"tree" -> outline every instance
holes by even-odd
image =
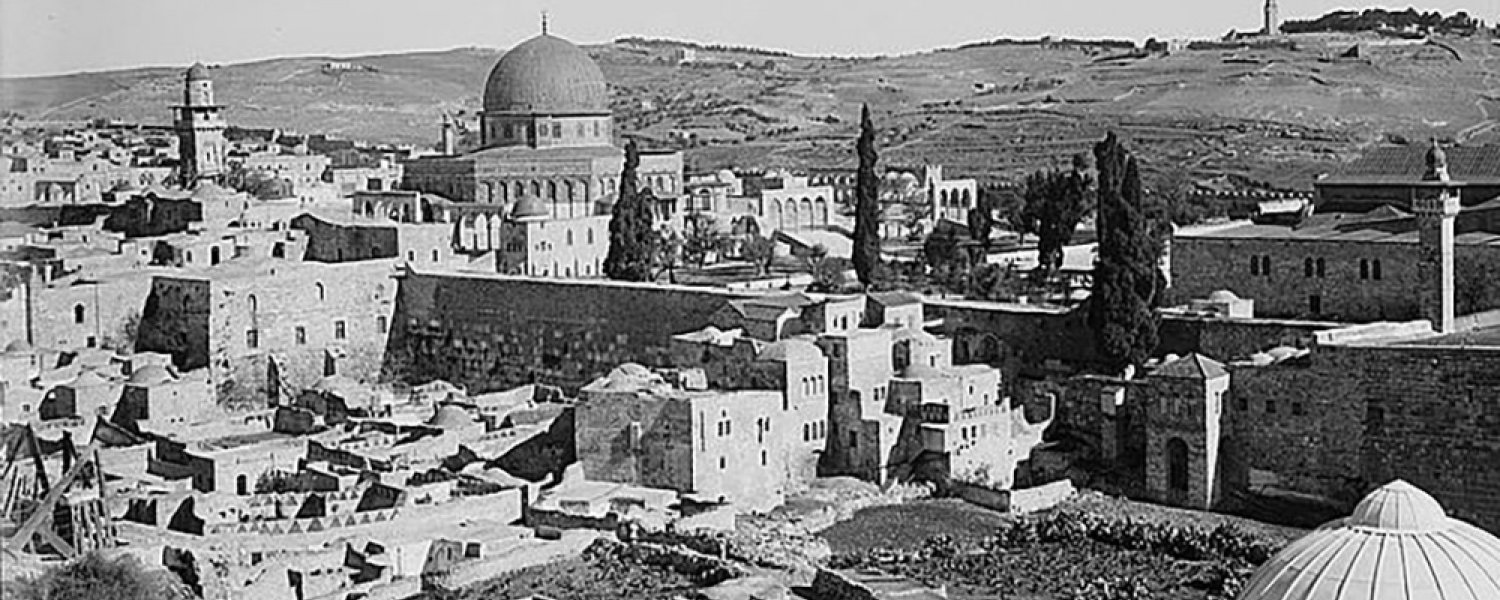
[[[1048,277],[1061,268],[1064,248],[1070,243],[1079,223],[1093,208],[1094,181],[1088,171],[1086,162],[1075,157],[1072,171],[1038,171],[1029,176],[1026,183],[1024,217],[1027,222],[1027,228],[1038,235],[1038,262],[1041,276]]]
[[[1169,227],[1162,210],[1142,190],[1135,160],[1112,132],[1094,148],[1099,167],[1098,220],[1099,246],[1090,301],[1089,323],[1094,332],[1099,350],[1111,368],[1116,370],[1144,363],[1158,343],[1159,316],[1154,312],[1165,284],[1159,267],[1164,240],[1163,232]]]
[[[828,256],[827,248],[820,244],[797,253],[804,267],[813,276],[813,283],[809,285],[808,290],[814,292],[833,292],[839,290],[845,282],[845,267],[842,260]]]
[[[682,238],[682,254],[685,260],[702,268],[709,254],[718,251],[723,245],[721,241],[722,236],[718,233],[715,218],[707,214],[696,214],[688,217],[686,221],[687,227],[686,235]]]
[[[756,235],[744,242],[741,249],[742,257],[756,267],[756,275],[763,275],[769,272],[774,259],[774,242],[767,237]]]
[[[652,277],[652,264],[658,253],[654,247],[657,235],[652,226],[653,219],[648,198],[638,191],[637,172],[639,164],[639,152],[635,141],[631,140],[626,146],[625,162],[610,223],[610,246],[603,266],[606,276],[612,279],[630,281],[646,281]]]
[[[856,180],[856,201],[853,255],[854,268],[860,282],[867,286],[871,284],[876,267],[880,260],[879,217],[879,181],[875,171],[878,158],[874,138],[875,134],[867,103],[862,107],[861,130],[856,146],[859,163]]]
[[[657,280],[663,272],[667,274],[669,282],[676,283],[675,276],[675,269],[681,265],[684,255],[685,239],[683,235],[678,232],[666,227],[653,232],[651,247],[653,251],[651,264],[654,269],[650,276],[650,280]]]
[[[150,600],[191,597],[180,586],[174,583],[166,572],[150,572],[135,558],[126,556],[111,560],[96,552],[91,552],[71,562],[49,568],[36,577],[19,579],[6,587],[6,599],[11,598],[10,591],[20,600],[71,600],[75,599]]]
[[[967,217],[967,227],[970,238],[980,244],[985,254],[987,254],[991,244],[990,239],[995,223],[989,202],[987,202],[988,191],[982,187],[977,192],[978,196],[975,209],[969,211]]]
[[[926,238],[923,247],[923,257],[926,263],[935,270],[954,267],[959,259],[959,241],[953,229],[945,227],[934,231]]]

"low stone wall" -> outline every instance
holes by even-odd
[[[821,600],[882,600],[886,598],[916,595],[920,597],[932,597],[928,594],[943,598],[948,598],[945,588],[931,589],[904,578],[876,570],[862,571],[857,574],[861,580],[857,580],[849,574],[825,568],[819,568],[812,583],[812,597]],[[887,593],[878,594],[865,582],[877,582],[886,588],[891,588]]]
[[[973,484],[954,482],[950,490],[951,494],[971,504],[1001,512],[1009,512],[1011,508],[1011,492],[1007,490],[999,490]]]
[[[685,548],[640,542],[627,544],[601,537],[583,553],[586,559],[604,557],[635,562],[646,565],[668,568],[693,579],[697,585],[706,587],[716,585],[728,580],[748,576],[748,571],[736,564]]]
[[[1071,480],[1065,479],[1031,488],[1010,490],[1010,511],[1014,514],[1024,514],[1052,508],[1073,495],[1076,490]]]

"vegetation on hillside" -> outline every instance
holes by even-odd
[[[1289,34],[1327,32],[1357,32],[1386,30],[1469,35],[1484,27],[1483,22],[1473,18],[1467,12],[1461,11],[1446,17],[1436,11],[1422,13],[1413,8],[1402,11],[1391,11],[1381,8],[1374,8],[1361,11],[1345,10],[1334,11],[1312,20],[1291,20],[1282,24],[1281,31]]]
[[[1089,170],[1087,155],[1079,154],[1074,157],[1072,170],[1044,170],[1035,172],[1027,178],[1024,195],[1024,206],[1021,212],[1022,232],[1038,235],[1038,260],[1040,275],[1046,277],[1056,273],[1062,265],[1065,246],[1070,244],[1078,224],[1095,209],[1095,181]]]

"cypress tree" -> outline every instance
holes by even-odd
[[[862,107],[861,128],[856,147],[859,162],[856,183],[855,225],[852,261],[859,281],[867,287],[871,284],[880,256],[879,221],[879,181],[875,172],[878,155],[875,148],[874,131],[867,103]]]
[[[1111,369],[1119,370],[1129,365],[1142,365],[1157,345],[1159,317],[1155,311],[1164,282],[1158,267],[1163,244],[1161,214],[1142,191],[1136,161],[1111,132],[1094,150],[1098,169],[1098,258],[1095,264],[1089,319],[1100,352]]]
[[[619,191],[613,207],[610,225],[610,246],[603,266],[606,276],[612,279],[630,281],[648,281],[651,276],[651,267],[654,256],[655,236],[650,208],[638,191],[637,174],[639,163],[638,146],[632,139],[625,147],[625,161],[619,184]]]

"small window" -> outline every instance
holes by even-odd
[[[1267,400],[1266,405],[1265,412],[1268,414],[1276,414],[1276,404],[1274,400]]]
[[[1305,416],[1306,412],[1305,411],[1304,404],[1300,402],[1292,402],[1292,414],[1296,416]]]
[[[762,466],[766,466],[768,463],[768,454],[766,450],[761,450],[761,462]]]
[[[257,349],[259,346],[259,341],[258,330],[252,329],[247,331],[246,336],[246,343],[248,348],[253,349]]]
[[[86,319],[86,310],[83,304],[76,304],[73,310],[73,315],[75,324],[83,324]]]
[[[1237,410],[1242,411],[1248,411],[1248,399],[1242,396],[1238,396],[1240,397],[1236,397],[1236,406]]]
[[[439,261],[439,252],[437,249],[433,249],[431,253],[431,260],[434,264]]]
[[[324,301],[326,296],[326,291],[325,287],[320,281],[315,284],[315,289],[318,301]]]
[[[1304,262],[1304,276],[1309,278],[1314,275],[1314,262],[1312,258],[1307,258]]]
[[[1259,268],[1260,264],[1260,256],[1252,256],[1250,264],[1250,275],[1260,275],[1260,270]]]
[[[721,470],[727,469],[727,460],[725,457],[721,456],[719,460],[719,465]]]
[[[377,333],[386,333],[388,325],[387,321],[387,317],[383,316],[377,316]]]
[[[1325,260],[1322,258],[1318,258],[1316,261],[1316,266],[1317,276],[1321,278],[1325,277],[1326,273],[1325,268]]]
[[[1375,259],[1372,263],[1372,279],[1377,280],[1382,280],[1382,267],[1380,259]]]
[[[1368,259],[1361,259],[1359,270],[1361,280],[1366,280],[1370,278],[1370,265]]]
[[[298,345],[305,345],[307,342],[306,328],[303,326],[297,326],[295,329],[295,343]]]
[[[334,338],[340,340],[346,339],[346,324],[342,319],[334,322]]]

